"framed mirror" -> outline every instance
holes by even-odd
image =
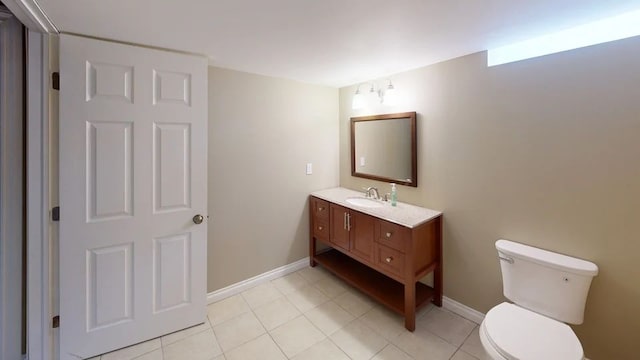
[[[401,113],[355,117],[351,117],[351,172],[352,176],[395,183],[410,186],[417,187],[417,152],[416,129],[416,112]]]

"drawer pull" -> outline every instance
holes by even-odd
[[[321,230],[319,231],[323,230],[323,226],[318,226],[318,230]]]
[[[391,263],[393,261],[393,257],[391,256],[388,257],[384,260],[388,263]]]
[[[320,212],[324,210],[324,207],[318,207],[318,212]]]
[[[391,232],[387,232],[386,235],[387,238],[389,238],[393,235],[392,234]]]

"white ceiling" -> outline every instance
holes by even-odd
[[[339,87],[419,67],[566,28],[640,8],[640,0],[323,0],[176,0],[172,1],[134,0],[37,0],[43,10],[61,31],[204,54],[208,56],[212,65],[254,73],[299,80],[305,82]]]

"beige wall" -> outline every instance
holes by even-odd
[[[418,188],[399,186],[399,200],[441,210],[444,214],[444,294],[483,313],[503,300],[501,278],[494,242],[504,238],[588,259],[599,265],[600,273],[593,282],[587,304],[585,324],[574,327],[589,358],[601,360],[638,358],[640,319],[640,37],[491,68],[486,68],[486,53],[479,53],[393,76],[393,81],[404,103],[392,108],[378,106],[354,113],[350,108],[355,86],[340,89],[340,181],[342,186],[357,189],[374,183],[388,193],[388,184],[350,177],[348,120],[350,116],[415,110],[418,114]]]
[[[209,67],[209,183],[208,194],[209,198],[208,291],[212,291],[298,260],[308,255],[308,213],[306,205],[308,194],[313,191],[338,186],[339,170],[338,89]],[[313,175],[305,175],[306,162],[313,162]]]

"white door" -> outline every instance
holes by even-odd
[[[136,343],[203,322],[206,315],[206,248],[207,60],[200,57],[126,45],[69,35],[60,35],[60,160],[60,356],[61,360],[86,358]],[[204,221],[196,225],[197,215],[203,215]]]

